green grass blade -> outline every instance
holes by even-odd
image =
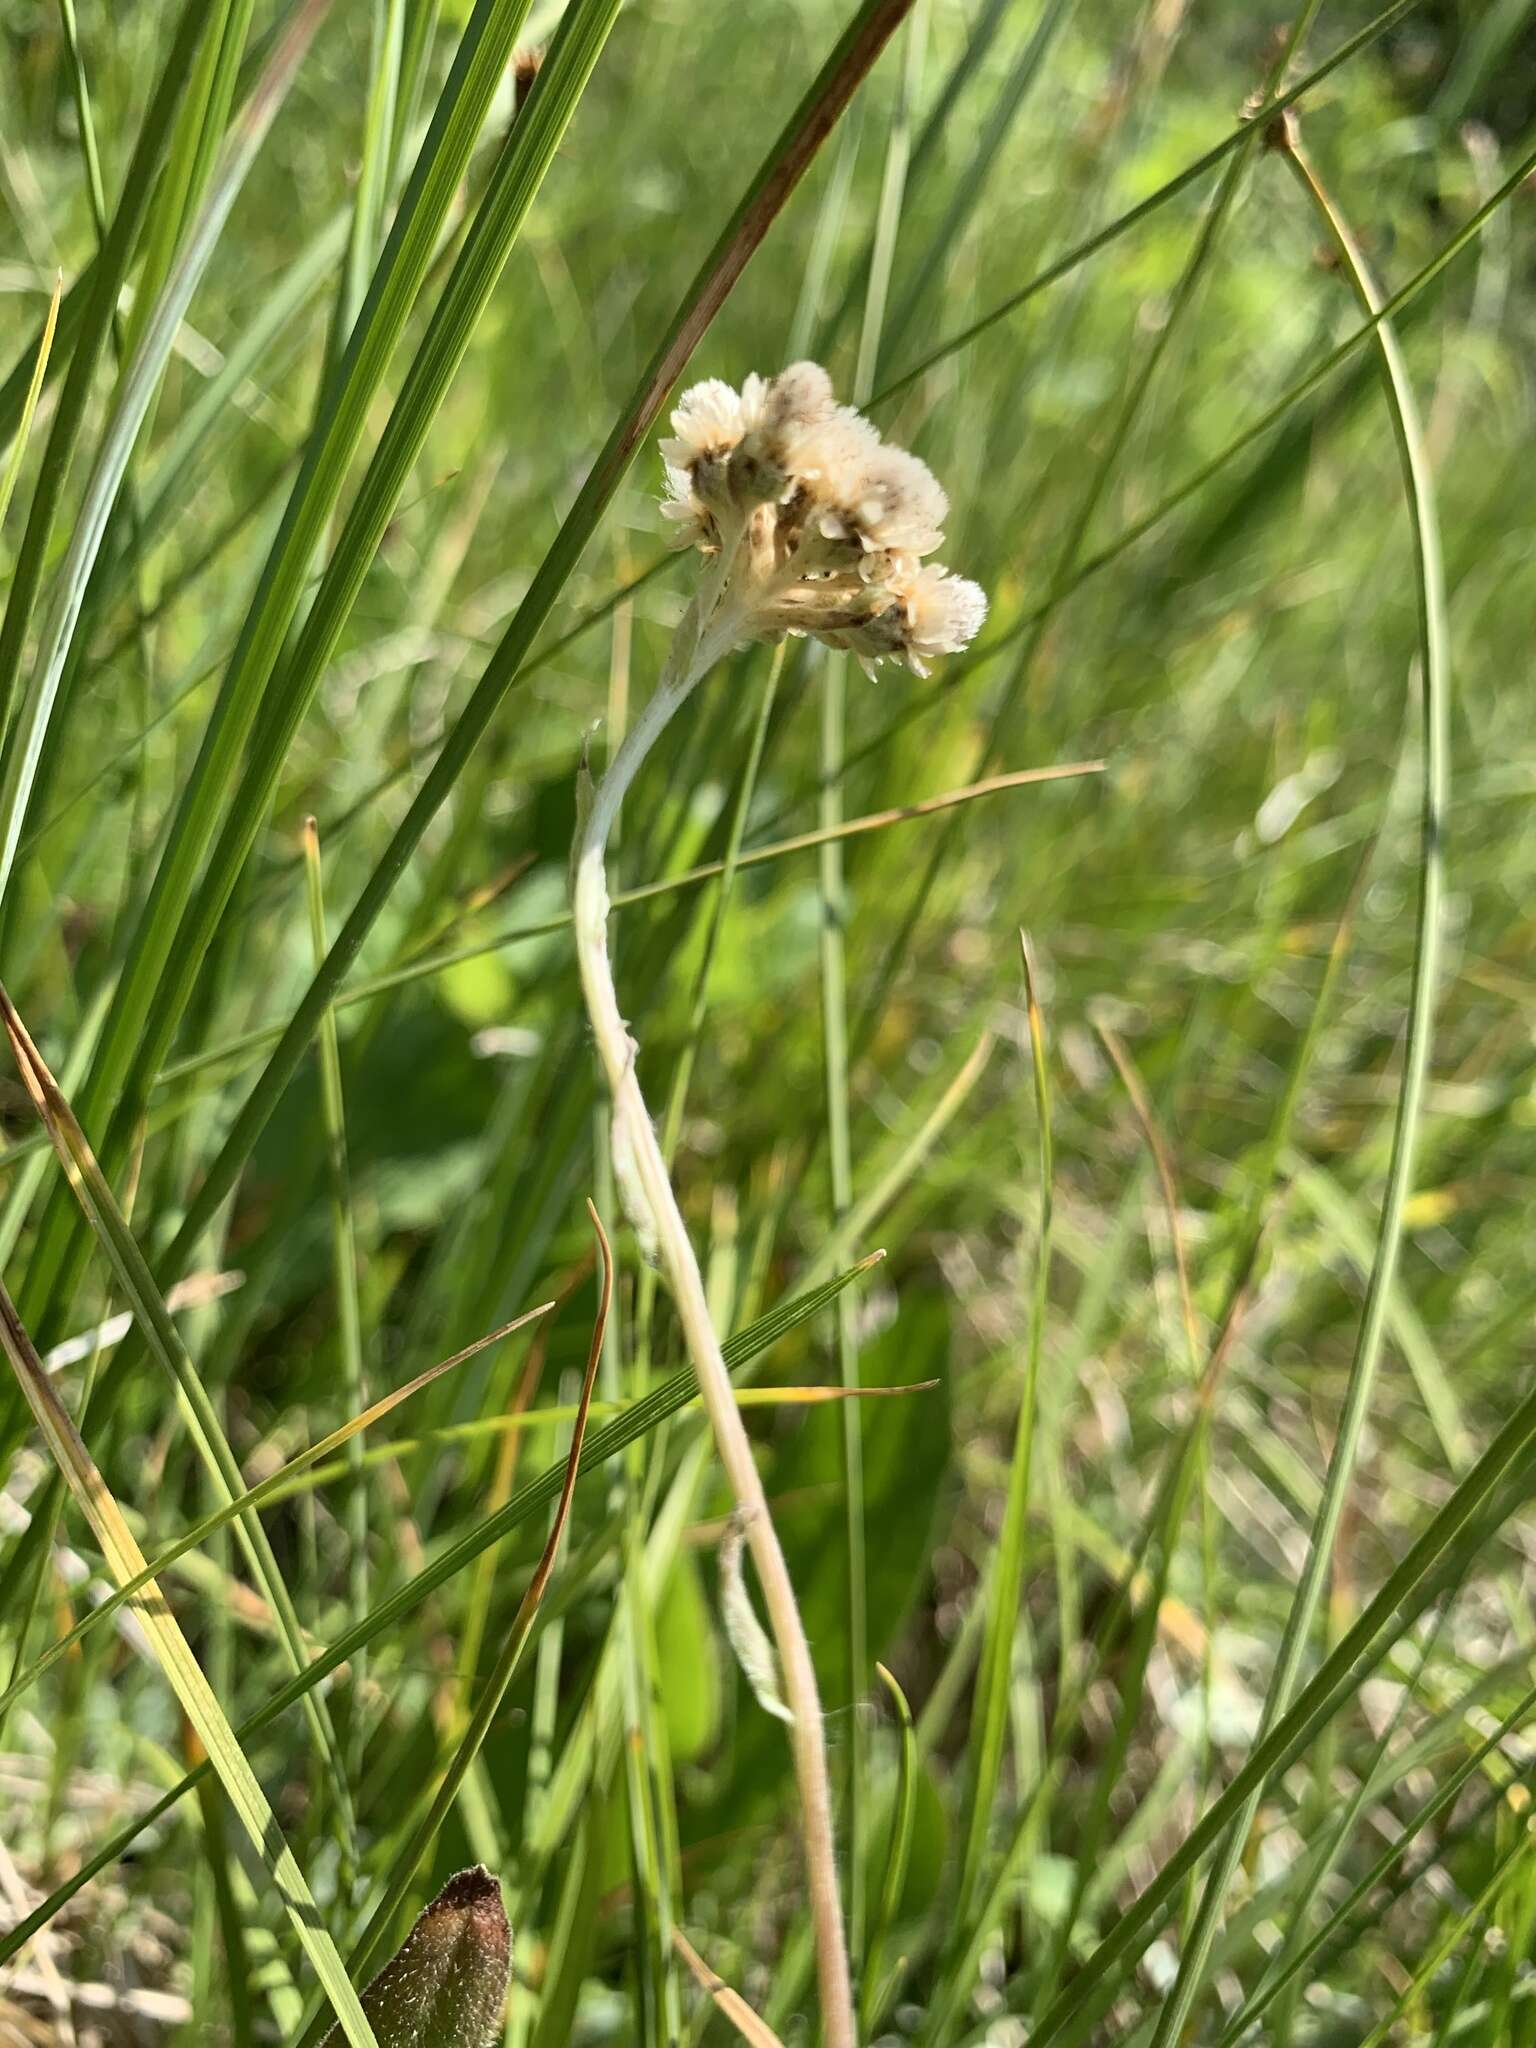
[[[358,1254],[347,1146],[345,1101],[337,1027],[333,1009],[322,1022],[319,1045],[322,1121],[326,1144],[333,1283],[343,1398],[348,1414],[359,1415],[366,1405]],[[359,1430],[348,1441],[349,1486],[346,1522],[351,1553],[348,1585],[350,1602],[358,1613],[368,1608],[368,1499],[363,1466],[364,1435]],[[305,822],[303,838],[309,922],[314,958],[323,961],[327,944],[325,904],[319,840],[313,817]],[[354,1777],[360,1772],[365,1729],[360,1716],[355,1716],[351,1760]],[[366,1665],[360,1665],[356,1679],[359,1698],[366,1675]]]
[[[317,423],[242,628],[213,713],[169,826],[165,848],[127,951],[126,964],[98,1055],[77,1106],[86,1128],[94,1130],[116,1101],[130,1071],[173,1019],[156,994],[229,786],[240,761],[375,398],[437,247],[438,239],[526,9],[527,0],[477,0],[361,313],[337,368],[322,393]],[[52,1302],[71,1255],[76,1273],[84,1242],[62,1204],[48,1211],[27,1277],[23,1311]],[[109,1173],[118,1165],[123,1134],[109,1130],[101,1152]]]
[[[1030,1039],[1036,1125],[1036,1152],[1039,1212],[1031,1263],[1031,1293],[1024,1382],[1019,1404],[1003,1517],[987,1597],[987,1611],[972,1709],[967,1761],[967,1821],[958,1886],[958,1921],[970,1922],[988,1843],[1003,1755],[1027,1534],[1044,1328],[1048,1310],[1054,1181],[1049,1067],[1038,981],[1028,939],[1021,930],[1020,941]]]
[[[865,2036],[872,2036],[879,2017],[889,2004],[892,1986],[880,1978],[886,1941],[898,1915],[909,1866],[916,1814],[916,1733],[910,1706],[896,1678],[882,1663],[874,1666],[890,1697],[898,1718],[900,1741],[898,1776],[884,1880],[869,1931],[864,1960],[864,1979],[860,2003],[860,2025]]]
[[[1446,804],[1448,799],[1450,663],[1443,572],[1433,482],[1410,378],[1391,325],[1376,329],[1384,383],[1411,519],[1418,608],[1423,722],[1422,807],[1414,960],[1401,1084],[1379,1231],[1343,1407],[1303,1573],[1290,1610],[1264,1706],[1261,1731],[1283,1715],[1296,1689],[1328,1571],[1369,1408],[1393,1293],[1429,1065],[1438,982]],[[1224,1897],[1258,1809],[1257,1792],[1240,1811],[1213,1864],[1175,1984],[1153,2038],[1153,2048],[1165,2048],[1178,2038],[1201,1988]],[[1266,134],[1302,183],[1368,318],[1378,315],[1382,299],[1351,236],[1295,145],[1289,117],[1281,114]]]

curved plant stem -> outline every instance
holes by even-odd
[[[693,602],[680,625],[657,688],[612,761],[576,834],[572,896],[576,947],[583,992],[612,1099],[611,1139],[616,1176],[632,1221],[658,1258],[668,1281],[724,1471],[740,1512],[768,1614],[781,1668],[783,1695],[790,1711],[811,1916],[816,1944],[824,2041],[828,2048],[852,2048],[854,2033],[850,1981],[834,1851],[827,1760],[817,1681],[797,1601],[707,1304],[704,1283],[636,1074],[636,1047],[620,1013],[607,946],[606,844],[616,813],[646,756],[665,727],[735,636],[728,605],[713,614],[707,591]]]
[[[1261,1737],[1284,1715],[1296,1693],[1311,1629],[1328,1571],[1369,1408],[1399,1253],[1432,1041],[1444,876],[1443,831],[1448,792],[1449,657],[1443,576],[1433,483],[1411,383],[1394,329],[1383,320],[1375,329],[1376,345],[1411,518],[1419,613],[1419,656],[1423,727],[1420,883],[1414,963],[1400,1091],[1380,1227],[1346,1397],[1303,1574],[1293,1602],[1262,1718]],[[1151,2048],[1170,2048],[1180,2037],[1202,1985],[1223,1902],[1256,1815],[1261,1791],[1257,1787],[1235,1820],[1212,1864],[1176,1984],[1161,2014]],[[1266,126],[1265,141],[1292,169],[1330,241],[1365,318],[1379,321],[1385,301],[1348,228],[1301,151],[1290,115],[1280,114]]]

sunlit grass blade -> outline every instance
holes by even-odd
[[[57,276],[44,323],[31,378],[23,398],[20,415],[4,471],[0,476],[0,525],[4,521],[24,460],[29,433],[43,385],[54,340],[63,286],[63,275],[61,271]]]
[[[828,1234],[809,1271],[818,1277],[836,1268],[852,1244],[867,1236],[911,1184],[987,1068],[995,1043],[990,1032],[983,1032],[942,1090],[936,1102],[901,1145],[893,1161],[856,1200],[836,1229]]]
[[[716,1974],[693,1947],[679,1929],[672,1930],[672,1944],[694,1979],[740,2038],[752,2048],[784,2048],[779,2038],[735,1990]]]
[[[313,1898],[235,1736],[178,1625],[156,1588],[151,1586],[135,1600],[136,1615],[249,1836],[257,1857],[284,1905],[346,2039],[357,2048],[379,2048]],[[23,1392],[74,1499],[90,1525],[114,1576],[122,1583],[143,1573],[146,1564],[113,1498],[41,1366],[7,1292],[0,1285],[0,1340]]]
[[[735,857],[704,863],[671,877],[614,891],[610,907],[616,911],[701,885],[738,869],[753,869],[823,845],[829,837],[849,839],[928,816],[983,797],[1021,787],[1105,773],[1108,763],[1088,760],[1039,769],[1013,771],[937,795],[742,851]],[[336,998],[336,1007],[345,1008],[518,943],[537,940],[569,927],[571,914],[564,910],[538,922],[420,958],[343,987]],[[209,1068],[246,1057],[283,1036],[286,1026],[276,1023],[252,1028],[235,1039],[206,1048],[166,1066],[160,1080],[169,1088]]]

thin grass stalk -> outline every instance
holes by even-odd
[[[1286,1711],[1294,1696],[1332,1556],[1369,1409],[1398,1259],[1432,1045],[1444,880],[1444,818],[1448,798],[1450,661],[1442,561],[1433,487],[1413,387],[1393,328],[1383,324],[1376,331],[1383,381],[1411,520],[1418,616],[1423,748],[1418,907],[1402,1076],[1376,1253],[1369,1278],[1348,1386],[1304,1571],[1290,1610],[1259,1726],[1261,1739]],[[1226,1894],[1257,1811],[1257,1792],[1242,1807],[1214,1860],[1174,1987],[1160,2017],[1151,2048],[1165,2048],[1178,2038],[1198,1995]],[[1384,301],[1349,230],[1300,149],[1290,120],[1281,114],[1266,129],[1266,140],[1293,171],[1330,240],[1364,314],[1375,318]]]
[[[1014,789],[1105,773],[1108,764],[1100,759],[1005,773],[958,789],[807,832],[696,866],[676,875],[612,892],[610,910],[620,910],[722,878],[735,869],[748,870],[821,846],[832,836],[843,841],[936,814],[950,808]],[[391,968],[342,988],[335,998],[336,1008],[345,1008],[519,943],[537,940],[570,928],[573,915],[569,911]],[[187,1081],[210,1068],[242,1060],[280,1039],[288,1026],[275,1022],[259,1026],[166,1065],[160,1079],[167,1088]],[[0,1152],[0,1167],[34,1147],[39,1140],[24,1139]]]
[[[713,1324],[702,1276],[636,1074],[636,1049],[620,1010],[607,950],[606,847],[614,819],[635,776],[661,733],[735,638],[736,621],[707,620],[708,589],[694,600],[680,625],[657,686],[593,794],[573,852],[572,900],[577,958],[585,1001],[612,1102],[612,1150],[625,1205],[666,1274],[726,1478],[738,1508],[768,1610],[791,1727],[810,1908],[816,1944],[823,2030],[829,2048],[854,2048],[854,2019],[833,1835],[831,1798],[819,1690],[799,1607]]]
[[[343,1400],[347,1414],[360,1415],[366,1404],[358,1254],[348,1157],[345,1101],[338,1032],[333,1007],[322,1023],[319,1046],[321,1113],[326,1150],[333,1284]],[[349,1478],[345,1520],[350,1551],[348,1578],[349,1604],[354,1613],[366,1612],[369,1603],[368,1498],[363,1458],[364,1438],[361,1429],[352,1436],[347,1447]],[[304,821],[303,836],[308,917],[314,959],[323,960],[327,944],[325,901],[318,831],[313,817]],[[361,1709],[366,1692],[367,1661],[361,1657],[353,1672],[354,1713],[348,1754],[354,1779],[360,1776],[367,1731]]]
[[[1028,935],[1021,929],[1019,938],[1029,1031],[1036,1128],[1038,1219],[1030,1267],[1031,1288],[1024,1382],[1016,1420],[1007,1491],[994,1568],[989,1586],[967,1759],[967,1799],[969,1812],[958,1880],[957,1921],[963,1926],[971,1916],[988,1845],[1007,1725],[1007,1709],[1023,1575],[1045,1322],[1048,1309],[1054,1186],[1050,1078],[1038,979]]]
[[[0,525],[4,520],[24,460],[31,426],[43,387],[55,337],[63,286],[63,274],[61,270],[56,276],[30,379],[27,385],[16,430],[4,471],[0,476]]]
[[[854,1200],[850,1101],[846,939],[848,898],[839,828],[844,821],[842,763],[845,741],[848,658],[821,654],[820,762],[822,774],[820,823],[827,836],[819,852],[821,1015],[830,1206],[833,1229],[840,1229]],[[848,1937],[856,1975],[861,1971],[866,1919],[868,1732],[865,1703],[870,1681],[870,1659],[863,1421],[858,1402],[848,1402],[842,1418],[847,1649],[850,1716],[842,1782],[848,1844],[846,1879]],[[865,402],[874,378],[901,221],[914,115],[928,33],[927,0],[920,0],[904,30],[903,65],[887,138],[853,392],[855,406]],[[833,1311],[840,1382],[851,1391],[859,1385],[858,1335],[850,1299],[842,1297]]]

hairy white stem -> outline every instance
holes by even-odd
[[[584,997],[612,1097],[614,1163],[626,1203],[639,1208],[638,1225],[658,1257],[670,1287],[723,1469],[738,1506],[777,1649],[795,1764],[826,2048],[854,2048],[855,2033],[848,1964],[834,1851],[832,1816],[822,1713],[815,1673],[798,1604],[707,1304],[704,1283],[635,1072],[636,1047],[619,1010],[607,945],[606,845],[619,805],[651,747],[701,678],[738,637],[727,579],[718,572],[682,620],[656,690],[621,744],[578,831],[573,867],[573,910],[577,953]]]

